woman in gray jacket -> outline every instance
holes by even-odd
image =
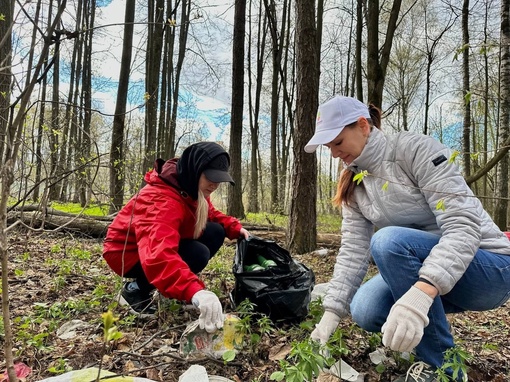
[[[457,166],[449,160],[450,150],[432,137],[408,132],[386,135],[380,130],[381,111],[372,105],[368,107],[354,98],[338,96],[319,106],[315,134],[305,147],[306,152],[314,152],[319,145],[328,146],[333,157],[342,159],[344,165],[334,203],[342,209],[342,242],[323,305],[326,311],[310,337],[325,344],[342,318],[350,312],[354,321],[368,331],[383,333],[383,344],[396,351],[414,351],[419,361],[398,381],[436,381],[435,370],[443,364],[445,352],[455,346],[446,314],[470,310],[477,311],[494,309],[504,304],[510,296],[510,240],[495,224],[466,183]],[[371,256],[380,272],[362,285]]]

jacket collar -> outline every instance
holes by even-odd
[[[371,132],[367,140],[366,144],[361,153],[351,164],[347,166],[347,169],[357,173],[365,170],[371,173],[375,172],[381,164],[384,156],[386,143],[386,135],[379,129],[374,127]]]

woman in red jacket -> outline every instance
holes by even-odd
[[[141,315],[153,315],[156,310],[152,303],[153,290],[157,289],[164,297],[191,302],[200,310],[199,326],[211,333],[223,326],[222,304],[214,293],[206,290],[204,284],[197,275],[208,263],[224,242],[225,236],[233,240],[241,237],[248,238],[249,234],[238,220],[215,209],[209,198],[222,181],[235,185],[228,171],[231,162],[228,153],[219,145],[213,142],[199,142],[186,148],[181,157],[165,161],[158,159],[155,163],[155,168],[145,175],[146,185],[122,208],[109,227],[104,244],[103,257],[116,274],[134,280],[125,284],[121,292],[120,303],[129,305],[134,312]]]

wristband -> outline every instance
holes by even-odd
[[[431,286],[435,287],[435,285],[430,281],[424,278],[420,277],[419,277],[418,281],[421,282],[425,283]]]

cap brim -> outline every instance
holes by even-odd
[[[328,130],[317,132],[314,135],[310,140],[304,147],[304,151],[308,153],[314,153],[318,146],[329,143],[340,134],[343,128],[344,127],[336,129]]]
[[[232,185],[236,185],[234,181],[228,172],[220,170],[214,169],[207,169],[203,171],[203,172],[206,178],[211,182],[217,183],[228,182],[232,184]]]

